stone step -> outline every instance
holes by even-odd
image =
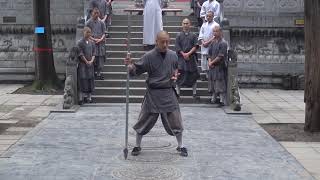
[[[127,52],[125,48],[123,51],[106,51],[107,55],[107,59],[118,58],[125,58],[127,54]],[[145,53],[145,51],[131,51],[131,57],[134,58],[141,58]],[[197,52],[198,58],[201,57],[199,52]]]
[[[96,87],[94,93],[94,95],[126,95],[126,88],[124,87]],[[146,89],[145,87],[130,87],[129,94],[132,95],[144,96]],[[192,96],[192,88],[183,88],[181,91],[181,95],[184,96]],[[208,92],[206,88],[197,88],[197,94],[201,96],[205,96],[208,95]]]
[[[122,50],[127,49],[127,45],[125,44],[117,44],[111,43],[109,44],[110,43],[106,44],[106,50],[110,52],[117,51],[124,51]],[[130,46],[130,50],[133,51],[144,51],[144,46],[141,44],[131,44]],[[170,49],[175,51],[175,46],[174,44],[170,44],[169,46],[169,50]]]
[[[162,21],[165,22],[173,22],[171,21],[178,22],[182,22],[182,20],[186,18],[186,17],[187,16],[178,16],[180,15],[175,16],[169,15],[164,15],[166,16],[162,16]],[[112,17],[112,21],[127,21],[128,19],[128,15],[116,15]],[[143,21],[143,16],[141,15],[131,15],[130,18],[131,21]],[[188,18],[192,21],[196,21],[196,18],[192,16],[188,16],[187,19]]]
[[[109,34],[111,38],[127,38],[128,36],[128,32],[126,31],[122,31],[116,32],[114,31],[111,31],[107,33]],[[143,38],[143,32],[141,31],[137,32],[131,32],[131,38]],[[177,34],[180,31],[175,31],[177,32],[169,32],[169,36],[172,38],[175,38]]]
[[[126,96],[122,95],[93,95],[92,98],[95,104],[96,103],[126,103]],[[210,97],[211,96],[200,96],[200,100],[199,101],[194,99],[192,96],[180,96],[179,102],[182,103],[206,103],[209,101]],[[132,103],[142,103],[143,97],[145,96],[141,96],[133,95],[129,97],[129,102]]]
[[[105,63],[107,65],[123,65],[124,57],[119,57],[117,58],[107,58],[107,59]],[[131,58],[135,61],[139,60],[139,58]]]
[[[126,72],[100,72],[105,76],[103,77],[107,80],[113,80],[126,79],[127,77],[127,76]],[[143,74],[139,76],[132,77],[131,79],[136,80],[134,79],[144,80],[148,77],[147,76],[145,72],[144,74]],[[200,77],[205,76],[205,73],[200,73]]]
[[[123,32],[128,31],[128,27],[125,23],[124,25],[113,25],[107,30],[111,31],[118,32]],[[163,28],[165,31],[172,32],[178,32],[182,30],[182,28],[181,26],[177,24],[178,25],[172,26],[163,26]],[[131,27],[131,32],[136,32],[143,31],[143,26],[138,26],[134,25],[132,26]],[[198,28],[196,27],[192,27],[189,29],[193,32],[197,32],[198,30]]]
[[[127,20],[112,20],[112,26],[123,25],[121,26],[126,26],[128,25]],[[177,26],[181,25],[181,22],[183,21],[164,21],[163,24],[165,26]],[[131,26],[143,26],[143,21],[132,20],[131,22]],[[192,25],[196,25],[197,23],[196,21],[192,21],[191,23]]]
[[[121,59],[119,63],[119,64],[116,64],[111,65],[108,63],[105,64],[102,70],[102,71],[107,72],[125,72],[126,70],[126,69],[125,65],[121,64],[120,63],[122,63]],[[201,67],[199,65],[198,67],[199,71]]]
[[[126,44],[126,39],[127,39],[126,37],[120,38],[116,38],[109,36],[111,37],[107,38],[106,43],[107,46],[111,44]],[[141,38],[131,38],[130,44],[131,43],[132,45],[136,44],[137,45],[141,45],[143,43],[143,39]],[[170,38],[170,44],[175,44],[175,38],[171,37],[173,38]]]
[[[107,79],[103,80],[95,80],[95,86],[98,87],[126,87],[126,79]],[[130,82],[130,87],[145,87],[146,85],[145,80],[143,79],[131,79]],[[207,88],[208,83],[206,82],[208,81],[202,81],[198,80],[197,83],[197,88]]]

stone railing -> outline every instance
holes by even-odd
[[[69,58],[66,63],[66,76],[64,92],[64,96],[63,109],[70,109],[75,105],[79,104],[78,76],[77,71],[79,59],[78,59],[80,51],[76,45],[70,49]],[[85,23],[85,19],[83,18],[79,18],[77,27],[76,32],[76,42],[81,39],[82,35],[82,31],[84,27]]]

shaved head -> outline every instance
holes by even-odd
[[[168,32],[164,31],[160,31],[157,35],[156,40],[156,44],[158,49],[162,52],[166,52],[169,46],[170,38]]]
[[[183,19],[182,24],[182,28],[184,32],[186,32],[190,30],[191,22],[188,18],[184,18],[186,19]]]
[[[167,37],[169,38],[169,35],[167,31],[160,31],[157,35],[156,39],[158,40],[159,39]]]
[[[191,25],[191,21],[187,18],[186,18],[184,19],[183,19],[182,23],[190,23]]]
[[[218,39],[222,37],[223,35],[222,28],[220,26],[216,26],[213,28],[213,32],[214,36],[218,38]]]

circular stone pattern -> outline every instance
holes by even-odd
[[[129,155],[127,159],[128,160],[133,162],[146,163],[171,163],[178,160],[179,156],[178,154],[170,153],[171,152],[155,151],[141,151],[141,154],[138,156],[133,156]],[[121,160],[123,160],[123,154],[121,154],[117,157]]]
[[[153,150],[166,149],[170,149],[175,147],[169,142],[165,141],[153,141],[155,140],[151,141],[150,139],[148,139],[142,142],[142,152],[145,148],[145,150]],[[128,145],[128,146],[132,148],[136,145],[133,143],[129,142]]]
[[[164,128],[160,129],[156,128],[153,128],[149,133],[144,136],[147,137],[158,137],[169,136],[166,132]],[[135,136],[136,136],[136,132],[134,130],[130,130],[129,133],[130,135]]]
[[[177,169],[173,167],[162,166],[142,165],[140,166],[132,166],[124,168],[118,169],[112,172],[112,175],[117,178],[127,180],[155,180],[178,180],[182,179],[182,172]]]

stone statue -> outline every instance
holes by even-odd
[[[74,104],[74,96],[73,83],[72,79],[73,81],[72,75],[71,75],[67,76],[67,77],[65,81],[64,94],[63,99],[64,97],[63,108],[64,109],[70,109]]]
[[[64,96],[63,109],[69,109],[78,102],[77,100],[78,98],[77,92],[78,94],[77,87],[77,69],[78,59],[80,51],[78,47],[72,47],[69,54],[69,57],[66,63],[66,76],[64,92]]]
[[[233,109],[235,111],[239,111],[241,110],[240,99],[239,89],[237,75],[237,53],[233,50],[229,50],[228,53],[229,59],[232,60],[228,62],[228,66],[229,70],[228,71],[228,75],[232,77],[227,78],[232,82],[228,83],[230,87],[227,88],[231,88],[230,95],[230,103],[231,109]]]

